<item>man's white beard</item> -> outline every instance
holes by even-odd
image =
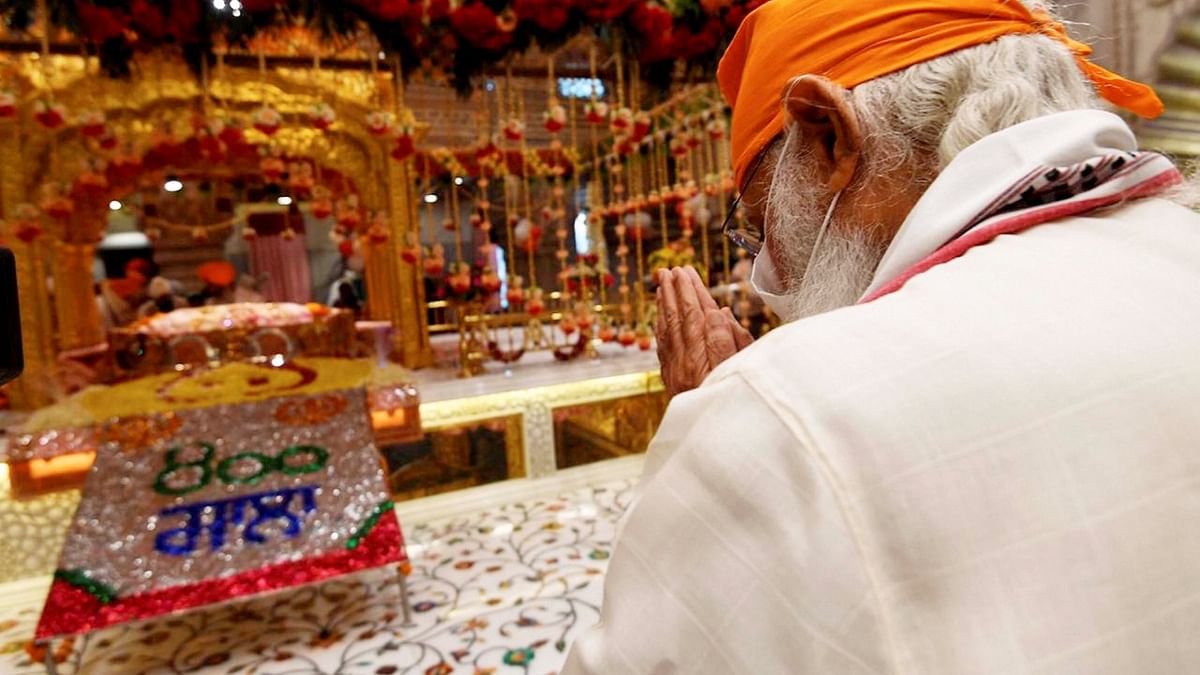
[[[777,166],[767,201],[767,219],[770,224],[770,248],[789,301],[783,320],[789,322],[854,304],[867,289],[886,248],[869,240],[868,233],[876,230],[875,224],[850,222],[839,218],[835,212],[811,266],[806,270],[820,229],[833,195],[814,180],[816,165],[809,157],[787,158],[786,145],[783,156]]]

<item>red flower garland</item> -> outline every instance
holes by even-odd
[[[500,51],[512,41],[512,33],[501,29],[499,23],[497,14],[481,2],[469,2],[451,12],[449,16],[450,23],[455,32],[472,45],[480,49],[491,51]]]
[[[160,8],[148,0],[133,0],[130,4],[130,15],[135,31],[152,40],[161,40],[167,35],[167,23],[166,18]]]
[[[76,7],[81,25],[85,32],[85,36],[92,42],[99,43],[123,35],[126,25],[126,18],[113,9],[100,7],[91,2],[77,2]]]
[[[241,0],[243,9],[248,12],[254,13],[270,11],[286,4],[287,0]]]
[[[420,20],[423,9],[422,3],[418,0],[352,0],[353,4],[360,7],[374,18],[386,21]]]
[[[561,29],[566,23],[574,3],[572,0],[514,0],[512,7],[517,17],[520,21],[533,23],[543,30],[550,32],[555,32]]]
[[[579,7],[589,21],[598,22],[611,22],[622,16],[632,8],[637,0],[588,0]]]

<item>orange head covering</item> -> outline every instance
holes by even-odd
[[[138,296],[142,291],[144,287],[144,279],[136,275],[130,277],[110,279],[108,282],[109,287],[113,293],[123,300],[130,300]]]
[[[1071,50],[1084,73],[1091,79],[1099,94],[1114,104],[1145,117],[1157,117],[1164,107],[1151,87],[1125,79],[1087,60],[1091,48],[1068,38],[1064,28],[1043,12],[1032,12],[1015,0],[772,0],[750,14],[741,25],[719,66],[718,79],[723,95],[733,108],[731,135],[734,169],[740,186],[749,163],[786,127],[786,113],[781,106],[781,95],[788,81],[799,75],[822,75],[848,89],[863,83],[958,50],[986,43],[1009,34],[1042,34],[1060,41]]]
[[[126,263],[124,270],[127,277],[139,276],[143,280],[148,279],[152,268],[151,263],[142,258],[135,258]]]
[[[225,287],[231,285],[234,281],[236,277],[236,270],[233,265],[225,261],[212,261],[200,265],[197,269],[197,274],[200,279],[207,284],[218,287]]]

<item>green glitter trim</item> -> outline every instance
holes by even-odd
[[[289,446],[277,459],[278,470],[288,475],[297,475],[314,472],[324,467],[328,459],[328,452],[323,448],[311,445]],[[289,466],[286,462],[290,457],[309,452],[313,455],[313,460],[306,464],[298,466]]]
[[[248,484],[253,485],[258,483],[266,476],[274,471],[277,466],[278,459],[256,452],[243,452],[223,459],[218,465],[217,472],[218,477],[226,484]],[[259,467],[255,474],[242,477],[230,475],[230,470],[239,462],[248,459],[259,463]]]
[[[394,508],[394,503],[390,500],[385,500],[375,507],[371,514],[359,527],[351,538],[346,542],[346,548],[350,550],[356,549],[369,532],[373,529],[383,515]]]
[[[64,570],[55,570],[54,577],[70,585],[81,589],[93,596],[102,604],[110,604],[118,598],[116,590],[104,583],[90,578],[84,571],[76,569]]]
[[[191,462],[181,463],[177,462],[177,454],[182,448],[176,446],[169,449],[165,456],[165,468],[157,475],[153,488],[159,494],[171,496],[182,496],[201,489],[211,482],[213,475],[213,471],[210,465],[215,449],[213,444],[205,442],[197,442],[192,444],[203,449],[204,453],[203,458]],[[167,479],[176,471],[185,468],[200,468],[201,474],[199,482],[190,486],[173,488],[167,484]]]

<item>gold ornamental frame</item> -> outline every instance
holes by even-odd
[[[71,114],[86,110],[101,110],[120,139],[144,139],[163,126],[189,134],[197,111],[226,111],[243,117],[265,103],[280,111],[286,122],[270,141],[290,156],[305,157],[346,177],[354,185],[364,207],[388,213],[389,238],[383,243],[365,245],[368,318],[394,324],[394,355],[407,367],[424,367],[432,362],[420,268],[401,259],[400,251],[410,232],[417,232],[416,176],[412,158],[399,162],[388,156],[389,146],[370,133],[365,117],[374,109],[396,107],[390,72],[325,71],[300,68],[265,71],[221,67],[210,79],[207,95],[197,78],[181,63],[154,54],[137,60],[142,76],[120,82],[97,75],[94,58],[33,54],[13,57],[2,66],[25,114],[0,126],[0,216],[11,219],[18,203],[34,200],[40,186],[48,182],[73,182],[89,152],[74,120],[52,132],[41,128],[27,115],[34,101],[49,99],[64,105]],[[70,227],[52,231],[31,243],[11,242],[17,257],[26,373],[15,386],[15,404],[29,408],[49,403],[45,387],[36,386],[53,376],[59,352],[93,346],[105,340],[92,294],[91,267],[96,245],[105,230],[104,213],[76,213]],[[339,121],[323,133],[307,124],[307,110],[320,101],[332,106]],[[263,143],[267,137],[250,127],[245,132],[250,143]],[[52,271],[56,300],[53,304],[45,279]]]

